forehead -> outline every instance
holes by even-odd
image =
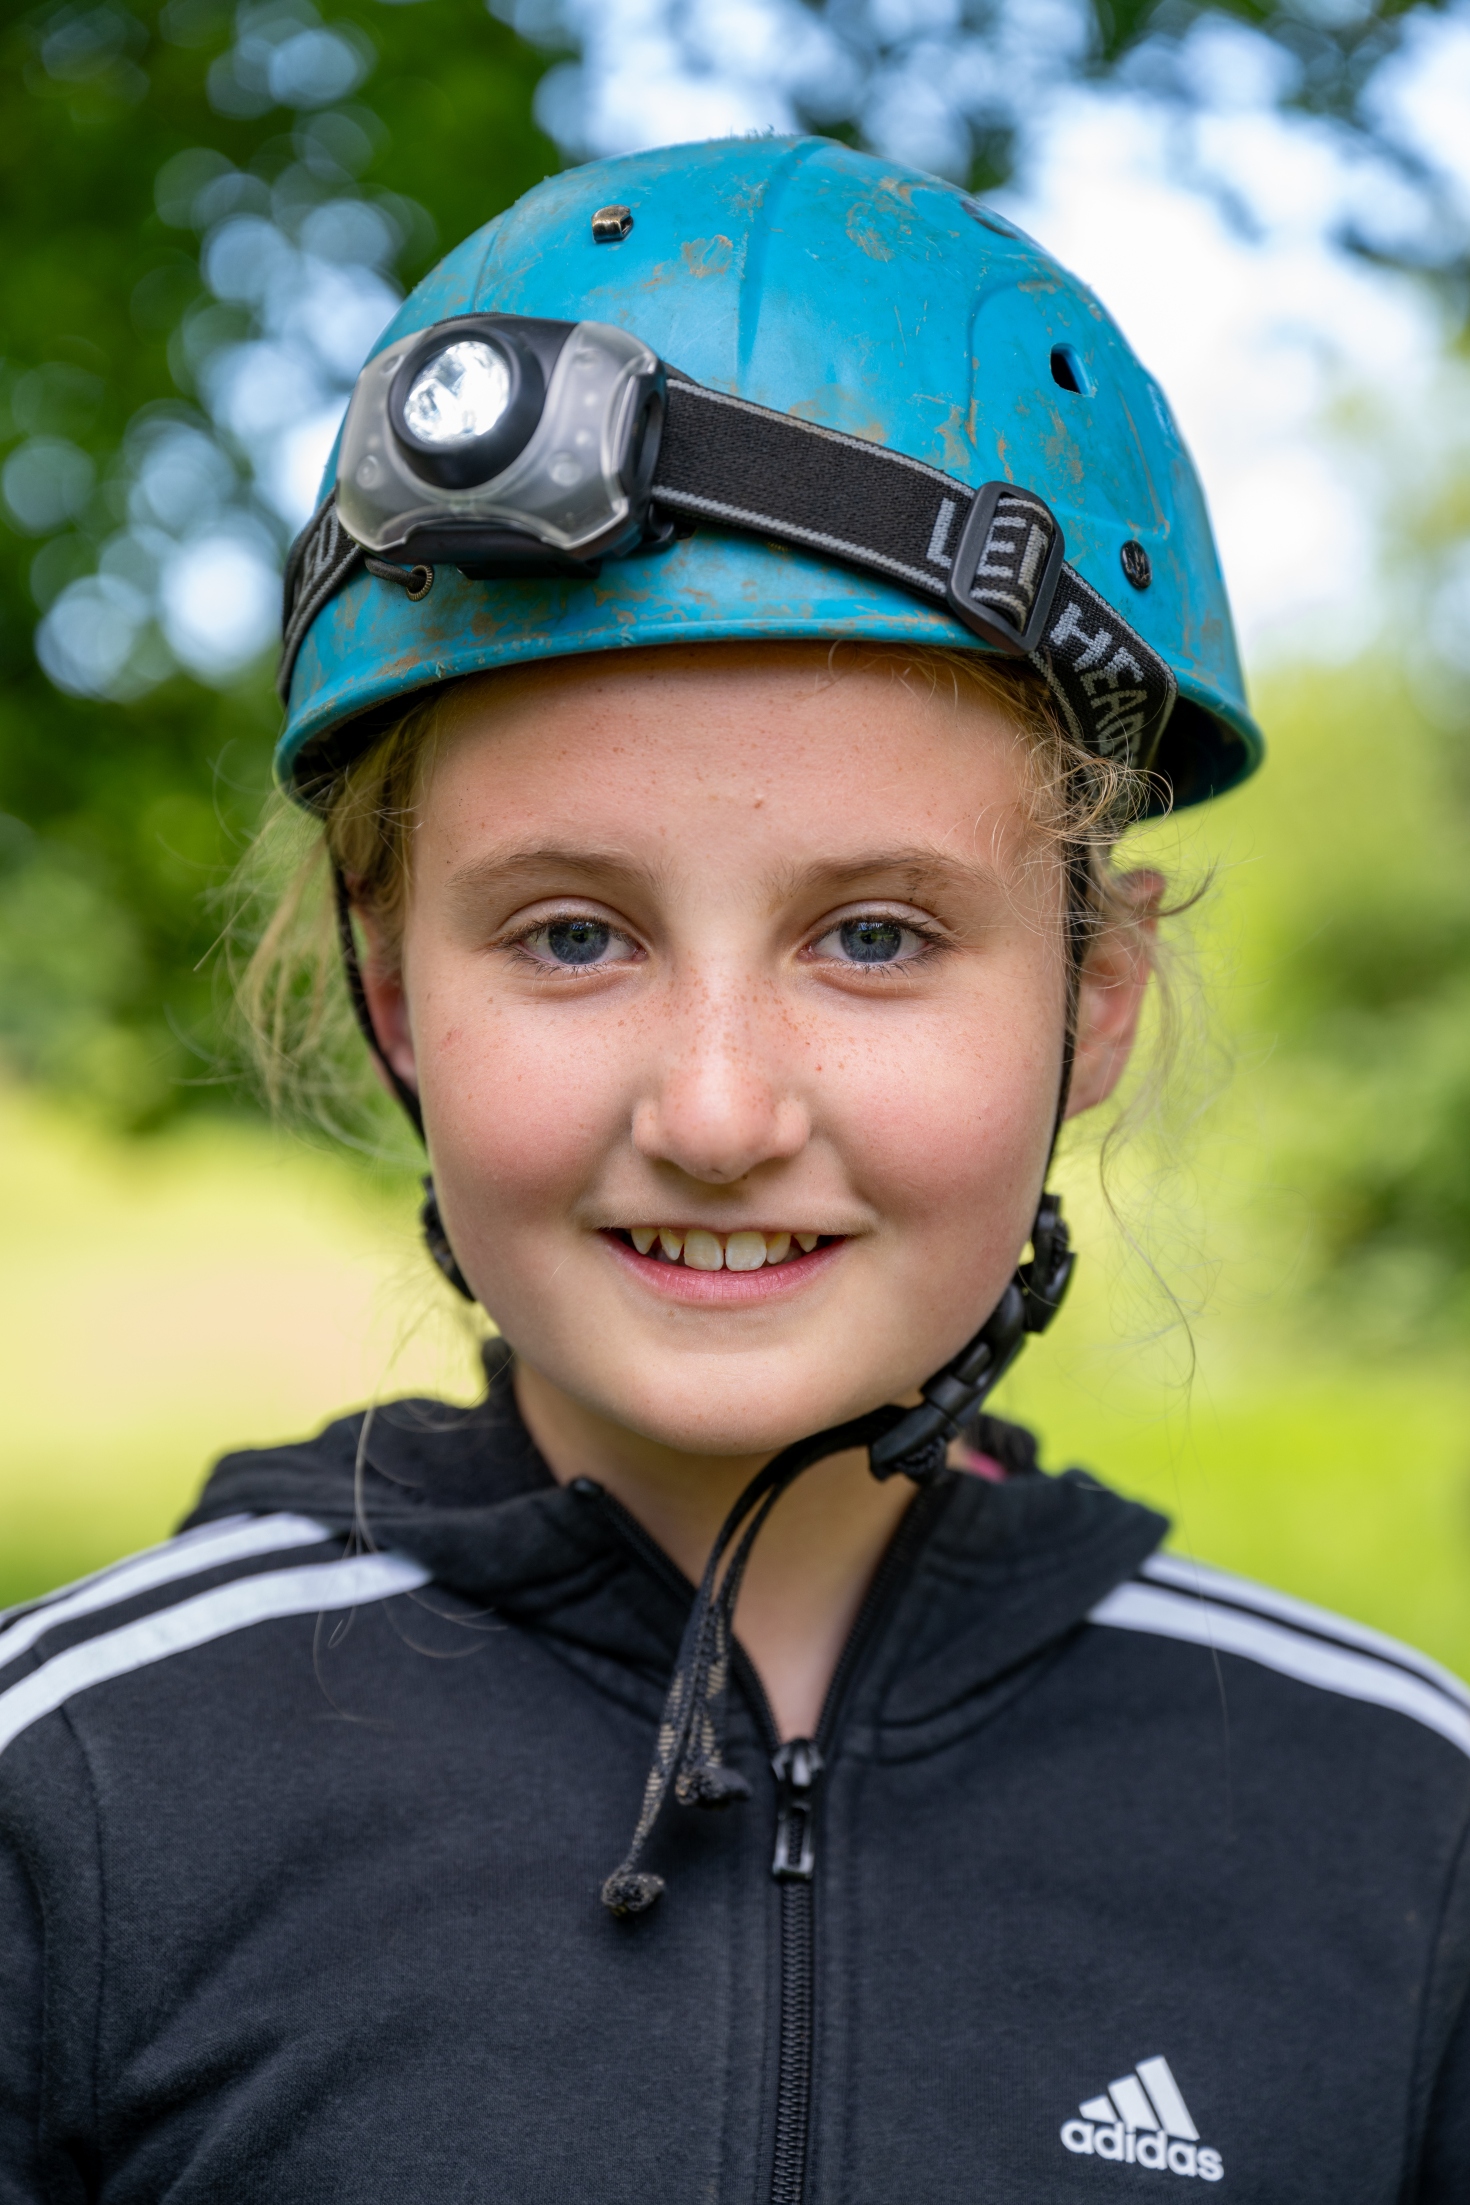
[[[449,836],[578,827],[655,840],[681,833],[717,850],[737,837],[893,838],[894,830],[959,849],[976,837],[1025,832],[1034,791],[1029,738],[1002,705],[942,665],[795,643],[642,650],[548,663],[482,678],[458,690],[447,705],[420,811],[421,834]]]

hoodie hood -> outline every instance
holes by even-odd
[[[558,1486],[514,1405],[509,1353],[495,1343],[487,1355],[487,1395],[468,1409],[430,1399],[401,1399],[340,1419],[303,1443],[230,1454],[217,1464],[183,1530],[240,1513],[294,1512],[377,1548],[403,1551],[429,1569],[435,1582],[473,1605],[533,1624],[596,1658],[654,1682],[668,1671],[693,1600],[693,1586],[626,1511],[589,1478]],[[991,1419],[988,1446],[1012,1472],[998,1483],[957,1470],[943,1473],[917,1495],[897,1535],[887,1616],[862,1667],[868,1684],[856,1697],[866,1716],[916,1742],[927,1727],[1066,1635],[1160,1544],[1168,1520],[1111,1492],[1079,1469],[1053,1476],[1026,1469],[1035,1451],[1028,1433]]]

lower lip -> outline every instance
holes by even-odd
[[[601,1237],[624,1267],[641,1285],[670,1301],[688,1304],[729,1306],[762,1303],[797,1292],[827,1269],[839,1257],[847,1242],[836,1238],[813,1251],[789,1257],[775,1265],[768,1264],[755,1271],[701,1271],[684,1265],[642,1256],[616,1233],[604,1232]]]

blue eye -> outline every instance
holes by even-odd
[[[589,965],[598,963],[604,958],[612,938],[612,929],[604,923],[586,918],[571,918],[552,922],[543,930],[547,948],[557,962],[569,965]]]
[[[519,941],[519,949],[542,967],[565,970],[587,970],[628,962],[639,955],[636,944],[613,925],[594,916],[575,913],[549,920],[527,932]]]
[[[894,920],[878,918],[862,918],[844,922],[837,931],[844,951],[850,960],[857,963],[876,964],[891,962],[902,954],[905,934],[910,932]]]
[[[915,927],[885,914],[865,914],[839,922],[811,946],[813,953],[838,965],[872,968],[914,963],[922,959],[932,946],[931,938]]]

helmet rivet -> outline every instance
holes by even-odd
[[[626,205],[610,204],[595,211],[590,219],[594,241],[601,243],[622,241],[633,228],[633,214]]]
[[[1136,540],[1128,540],[1121,548],[1121,562],[1126,578],[1135,589],[1142,591],[1149,587],[1152,579],[1152,571],[1149,556],[1143,544]]]

